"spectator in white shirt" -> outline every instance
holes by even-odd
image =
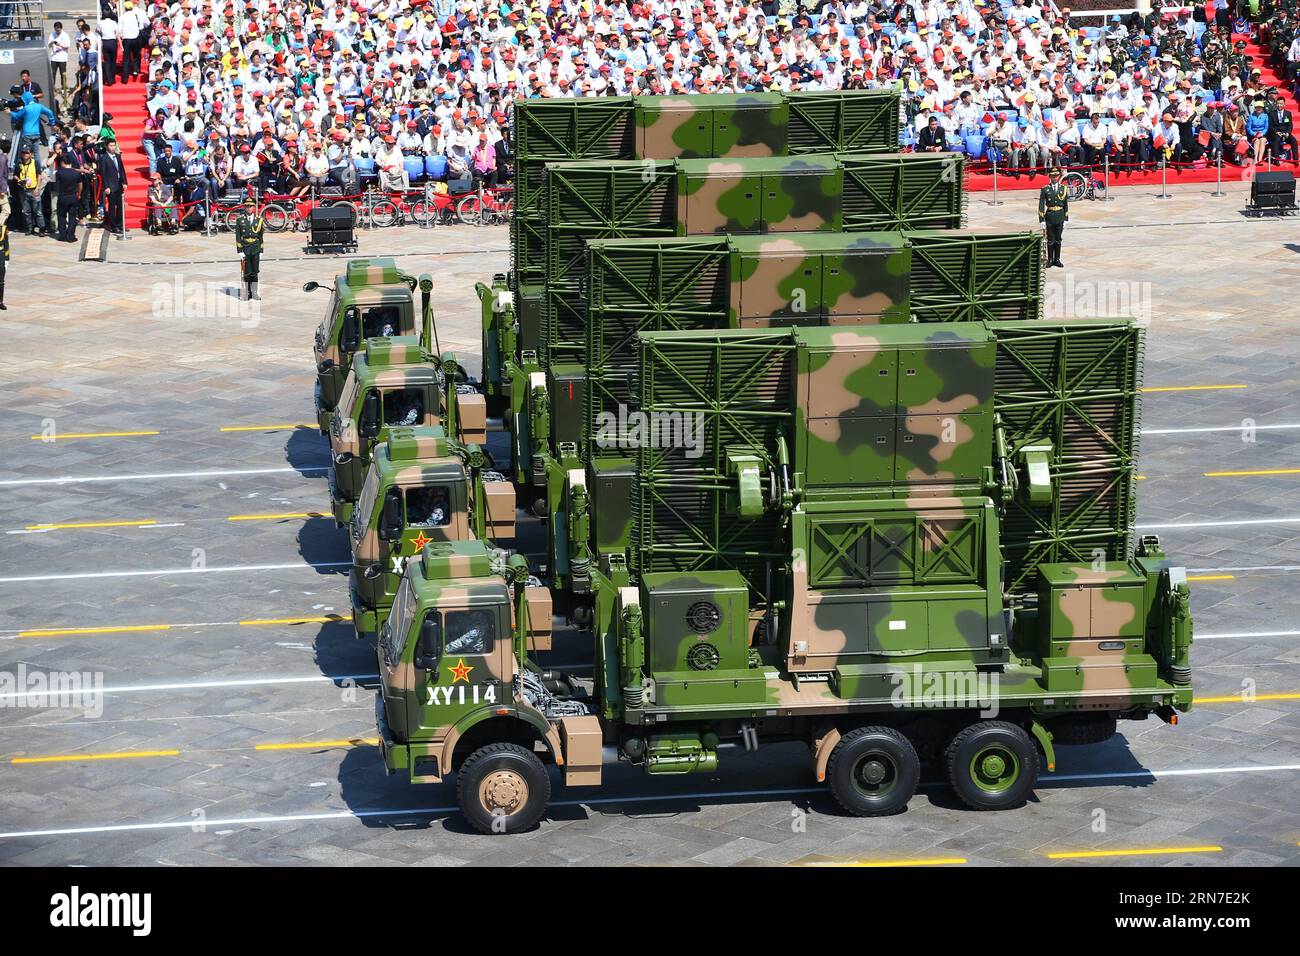
[[[47,48],[52,71],[52,84],[57,83],[60,89],[67,91],[67,69],[70,51],[72,47],[72,37],[64,28],[62,22],[55,22],[47,43]]]

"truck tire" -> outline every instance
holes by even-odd
[[[1040,769],[1040,760],[1037,746],[1028,733],[1018,726],[1004,721],[981,720],[969,725],[954,736],[945,751],[944,761],[950,783],[957,796],[970,808],[978,810],[1001,810],[1021,805],[1028,797],[1037,781]]]
[[[1053,743],[1060,745],[1089,745],[1104,742],[1117,732],[1117,718],[1112,714],[1099,714],[1088,714],[1068,715],[1051,721],[1046,725],[1053,737]]]
[[[543,764],[533,752],[520,745],[509,743],[493,743],[478,749],[465,760],[457,774],[457,799],[463,815],[474,828],[485,834],[517,833],[530,829],[539,822],[546,809],[550,795],[550,779]]]
[[[897,813],[904,809],[916,789],[920,774],[920,760],[911,742],[897,730],[880,726],[870,726],[856,729],[844,735],[832,752],[827,767],[827,779],[832,795],[844,810],[855,816],[882,816]]]

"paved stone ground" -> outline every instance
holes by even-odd
[[[258,314],[246,313],[231,296],[238,275],[230,239],[135,237],[107,244],[107,262],[76,262],[76,247],[16,238],[0,332],[5,342],[0,427],[0,674],[26,668],[102,672],[109,694],[102,714],[3,706],[0,719],[0,862],[15,864],[515,864],[767,864],[814,860],[962,858],[973,864],[1044,864],[1055,851],[1220,846],[1219,852],[1102,861],[1266,865],[1299,863],[1300,631],[1293,590],[1300,579],[1300,473],[1204,477],[1204,472],[1300,469],[1296,326],[1300,313],[1300,239],[1295,220],[1247,220],[1242,186],[1223,199],[1189,186],[1160,201],[1147,189],[1116,190],[1115,202],[1077,205],[1066,239],[1067,269],[1050,271],[1049,312],[1065,316],[1134,311],[1150,319],[1145,383],[1150,387],[1239,386],[1151,392],[1145,397],[1140,522],[1193,570],[1198,696],[1233,696],[1252,680],[1261,700],[1202,704],[1175,729],[1151,720],[1096,748],[1061,748],[1059,769],[1024,809],[992,815],[963,811],[935,781],[899,817],[869,821],[841,817],[811,781],[803,752],[783,746],[732,759],[715,775],[655,780],[615,767],[600,792],[563,792],[539,830],[505,842],[470,834],[452,812],[453,791],[385,779],[374,748],[345,742],[373,734],[370,651],[341,623],[245,623],[347,615],[346,543],[327,518],[230,521],[229,517],[327,510],[324,445],[311,429],[291,427],[313,421],[309,340],[326,300],[299,291],[305,279],[330,280],[340,262],[301,256],[301,236],[270,237]],[[441,343],[477,358],[478,318],[472,284],[508,267],[505,229],[388,230],[361,237],[361,255],[399,255],[402,268],[435,276]],[[1004,193],[1002,206],[971,196],[972,227],[1032,228],[1034,196]],[[13,763],[14,758],[121,752],[164,752],[132,759]],[[571,662],[584,656],[579,639],[569,634],[553,656]],[[74,635],[30,635],[36,629],[132,628]],[[28,531],[32,524],[154,523]],[[67,436],[98,432],[157,432],[100,439]]]

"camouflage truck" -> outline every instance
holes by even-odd
[[[450,351],[439,359],[425,350],[417,337],[407,336],[368,339],[355,356],[330,423],[331,458],[329,480],[333,515],[340,526],[348,524],[375,446],[384,442],[392,427],[440,426],[464,445],[487,446],[484,396],[468,383],[458,383],[459,365]]]
[[[389,426],[385,439],[376,446],[348,525],[352,559],[350,587],[354,626],[358,639],[376,633],[377,617],[387,615],[406,563],[431,542],[476,540],[511,541],[515,532],[515,494],[513,486],[494,470],[480,445],[464,443],[448,437],[441,426]]]
[[[513,112],[513,143],[515,150],[515,211],[511,223],[510,309],[500,308],[499,313],[526,314],[521,302],[522,288],[542,286],[546,277],[544,239],[548,217],[544,194],[545,167],[551,163],[590,160],[685,159],[718,157],[751,158],[854,151],[897,152],[900,139],[900,96],[893,89],[775,93],[516,100]],[[509,332],[508,324],[485,331],[483,388],[495,415],[510,395],[509,364],[488,370],[489,342]]]
[[[700,415],[706,452],[695,458],[679,442],[646,440],[637,448],[632,543],[624,556],[607,556],[597,571],[594,680],[540,670],[529,645],[549,636],[550,608],[520,558],[476,542],[426,545],[421,561],[410,561],[379,637],[377,719],[385,767],[420,783],[456,776],[458,803],[469,822],[485,834],[523,831],[541,819],[552,789],[545,762],[558,766],[567,786],[600,784],[604,745],[652,775],[713,771],[724,751],[798,740],[809,747],[809,769],[847,812],[868,817],[905,808],[926,764],[940,767],[959,799],[976,810],[1008,809],[1026,801],[1043,767],[1055,770],[1055,744],[1097,743],[1111,737],[1119,719],[1176,721],[1192,704],[1187,575],[1164,555],[1154,536],[1134,545],[1132,512],[1142,332],[1132,319],[1065,324],[988,322],[646,333],[639,335],[638,410],[661,429]]]
[[[509,309],[499,283],[478,288],[484,307],[484,352],[510,394],[502,419],[510,439],[512,480],[522,487],[531,486],[533,512],[550,518],[558,514],[565,478],[580,467],[573,442],[554,431],[565,418],[561,405],[580,409],[586,375],[583,359],[588,321],[584,279],[587,242],[596,239],[809,231],[876,231],[906,227],[955,228],[963,224],[965,204],[959,155],[839,153],[801,155],[797,157],[550,164],[546,169],[544,197],[547,219],[543,246],[547,265],[545,287],[517,286]],[[553,525],[549,531],[553,554],[569,532]],[[560,575],[569,575],[565,556],[557,554]]]
[[[548,566],[558,581],[575,594],[590,593],[589,571],[603,553],[623,551],[627,543],[626,507],[632,472],[620,426],[632,404],[633,345],[638,331],[866,324],[987,319],[1028,320],[1041,316],[1043,270],[1040,234],[925,230],[902,233],[799,233],[659,239],[617,239],[588,241],[583,289],[587,309],[585,328],[557,327],[553,350],[581,360],[554,364],[549,384],[537,373],[528,397],[526,432],[550,436],[546,442],[533,441],[533,470],[546,476],[545,503],[533,505],[548,519]],[[583,615],[586,604],[578,602],[563,609]],[[580,349],[574,348],[574,336],[584,339]]]
[[[336,276],[333,288],[314,281],[304,283],[303,292],[310,292],[324,288],[331,292],[330,302],[314,336],[313,356],[317,371],[315,398],[318,426],[322,435],[328,436],[330,417],[337,404],[355,353],[370,338],[425,334],[426,344],[431,316],[429,302],[432,280],[426,275],[419,278],[401,272],[392,258],[349,260],[343,274]],[[423,316],[416,314],[414,297],[417,281],[425,287]]]
[[[543,198],[547,215],[541,249],[546,263],[543,284],[523,284],[516,264],[515,293],[508,309],[498,284],[478,288],[484,311],[483,351],[496,377],[484,376],[486,390],[501,393],[504,426],[510,432],[516,483],[546,486],[541,453],[556,457],[553,438],[536,419],[547,407],[544,397],[529,409],[540,389],[565,392],[582,376],[588,301],[584,283],[588,241],[647,237],[808,232],[873,232],[904,229],[954,229],[963,225],[965,212],[961,156],[954,154],[906,154],[836,153],[777,158],[560,163],[546,166]]]
[[[580,469],[586,485],[583,495],[564,489],[567,506],[586,506],[590,515],[567,513],[563,520],[570,533],[551,563],[563,571],[572,553],[588,565],[607,553],[620,553],[627,548],[631,517],[624,503],[631,497],[635,446],[621,431],[632,407],[638,332],[887,324],[901,322],[998,320],[1021,321],[1041,319],[1043,273],[1041,234],[940,230],[849,234],[787,233],[776,236],[737,236],[589,241],[584,282],[588,305],[583,379],[575,403],[561,390],[550,409],[554,447],[576,446],[578,461],[569,463],[568,475]],[[590,530],[590,541],[579,539],[574,531]]]

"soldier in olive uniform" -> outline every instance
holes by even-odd
[[[1068,191],[1062,180],[1062,171],[1060,167],[1054,167],[1050,173],[1050,182],[1040,190],[1038,210],[1039,221],[1045,224],[1047,248],[1047,266],[1063,267],[1061,256],[1063,229],[1065,223],[1068,219]]]
[[[260,300],[258,289],[258,281],[265,226],[265,220],[257,211],[255,199],[249,198],[235,222],[235,239],[241,262],[242,283],[241,298],[245,293],[248,299]]]
[[[10,256],[10,243],[8,229],[4,221],[0,219],[0,310],[8,310],[4,302],[5,283],[7,268],[7,262]]]

